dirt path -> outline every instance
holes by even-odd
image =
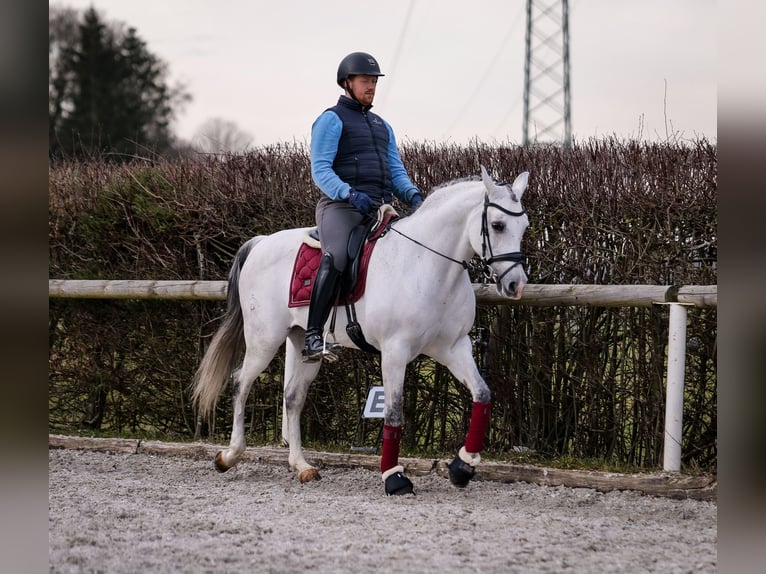
[[[214,472],[210,461],[151,455],[53,449],[49,450],[49,563],[51,572],[246,572],[285,573],[312,571],[335,573],[386,572],[418,573],[615,572],[716,572],[716,502],[653,497],[631,492],[600,493],[591,489],[477,481],[460,491],[436,473],[414,477],[416,497],[384,497],[379,474],[371,470],[327,467],[320,482],[301,485],[284,465],[244,462],[224,475]]]

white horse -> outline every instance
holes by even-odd
[[[518,300],[528,280],[522,265],[521,241],[529,221],[520,201],[528,183],[528,171],[519,175],[511,185],[494,183],[483,166],[481,179],[461,179],[433,189],[417,212],[397,220],[379,241],[369,262],[365,293],[356,304],[356,315],[368,343],[380,350],[384,400],[384,420],[381,473],[386,494],[410,494],[414,488],[398,461],[403,414],[403,384],[407,364],[423,353],[445,366],[471,392],[473,408],[466,440],[448,469],[454,485],[464,487],[474,475],[489,422],[490,392],[474,361],[469,333],[475,318],[475,296],[467,269],[472,256],[480,255],[485,272],[495,281],[499,293]],[[223,322],[213,339],[192,382],[192,395],[202,417],[210,414],[231,375],[234,386],[233,423],[229,447],[217,453],[214,464],[221,473],[236,465],[245,450],[244,418],[246,401],[255,378],[265,369],[286,340],[284,387],[283,435],[289,447],[289,466],[298,473],[301,482],[319,479],[318,471],[307,462],[302,451],[300,419],[310,383],[317,375],[322,362],[303,362],[301,358],[307,314],[307,307],[288,308],[288,292],[293,262],[307,229],[292,229],[250,239],[237,252],[228,280],[228,307]],[[337,313],[337,343],[345,347],[357,348],[345,332],[346,313]],[[245,355],[241,366],[232,372],[244,344]]]

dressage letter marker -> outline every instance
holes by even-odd
[[[363,415],[364,418],[384,418],[384,386],[375,386],[370,388],[367,398]]]

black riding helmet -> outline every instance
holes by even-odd
[[[363,52],[354,52],[343,58],[339,65],[337,73],[337,82],[340,87],[345,89],[344,83],[349,76],[356,75],[385,76],[380,72],[380,68],[374,57],[367,53]]]

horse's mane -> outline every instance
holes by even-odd
[[[445,197],[445,194],[439,193],[446,189],[462,183],[474,182],[481,181],[481,178],[477,176],[468,176],[466,177],[457,178],[438,185],[432,188],[427,195],[424,202],[424,206],[433,204],[436,202],[440,201],[440,198]]]
[[[438,185],[432,188],[429,194],[430,195],[446,187],[449,187],[461,183],[471,181],[477,181],[481,179],[480,177],[473,175],[475,176],[470,176],[459,178],[454,179],[444,183]]]

